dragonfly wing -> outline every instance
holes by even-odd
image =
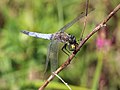
[[[69,28],[78,21],[85,16],[87,15],[85,14],[87,13],[83,12],[75,18],[70,22],[64,26],[58,31],[63,32]],[[92,11],[95,9],[92,9],[92,10],[88,12],[88,14]]]
[[[50,40],[53,34],[45,34],[33,32],[25,31],[27,30],[22,30],[21,32],[29,36],[36,37],[37,38],[41,38]]]
[[[47,57],[46,64],[46,70],[49,62],[50,60],[51,70],[52,72],[56,70],[58,66],[58,41],[54,40],[51,40],[51,41],[49,45]]]

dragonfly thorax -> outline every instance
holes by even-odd
[[[70,37],[67,33],[63,32],[58,32],[54,34],[53,33],[52,39],[56,40],[63,43],[68,43],[70,39]]]
[[[74,51],[76,48],[78,44],[76,41],[76,40],[75,36],[68,34],[64,32],[58,32],[54,34],[53,33],[52,39],[53,39],[66,44],[67,45],[69,50],[72,51]]]

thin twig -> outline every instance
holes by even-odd
[[[83,35],[85,31],[87,20],[88,8],[89,0],[86,0],[86,6],[85,13],[84,24],[83,29],[80,36],[80,41],[82,41],[83,37]]]
[[[68,58],[55,72],[54,73],[58,74],[58,73],[68,66],[77,53],[80,49],[90,37],[94,35],[96,32],[100,30],[100,28],[105,26],[108,21],[120,8],[120,4],[106,17],[97,27],[96,26],[94,30],[93,28],[93,31],[86,36],[87,37],[83,39],[76,49]],[[40,90],[44,90],[44,88],[48,85],[51,80],[54,80],[52,79],[56,76],[52,74],[50,76],[45,82],[39,89]]]
[[[53,72],[52,72],[55,76],[61,80],[69,89],[70,90],[72,90],[68,84],[68,83],[65,82],[60,76]]]

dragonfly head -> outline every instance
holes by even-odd
[[[69,38],[68,47],[70,51],[74,51],[76,48],[78,44],[76,40],[75,36],[69,34]]]

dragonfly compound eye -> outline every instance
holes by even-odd
[[[72,44],[76,44],[76,40],[75,36],[71,35],[68,36],[70,36],[69,39],[69,43]]]

